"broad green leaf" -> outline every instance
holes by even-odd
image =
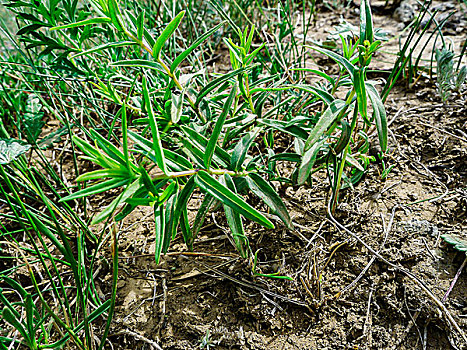
[[[323,141],[313,143],[311,148],[304,152],[298,172],[297,181],[298,185],[303,185],[309,177],[317,156],[326,139],[321,140]]]
[[[315,144],[331,125],[335,120],[342,110],[347,107],[346,103],[339,99],[337,99],[331,103],[323,114],[310,133],[307,140],[305,144],[304,151],[307,151]]]
[[[77,53],[70,56],[70,58],[74,58],[92,53],[104,50],[111,48],[121,47],[138,45],[137,44],[137,43],[130,41],[122,41],[118,42],[114,42],[100,45],[88,50]]]
[[[286,207],[281,198],[270,184],[260,176],[254,173],[250,173],[246,178],[248,185],[252,192],[263,200],[280,219],[284,222],[288,229],[293,230],[294,228],[288,212]]]
[[[208,143],[204,157],[204,164],[207,170],[210,168],[212,157],[216,148],[218,139],[226,119],[231,109],[232,103],[235,98],[237,89],[235,84],[234,85],[223,107],[222,112],[217,120]]]
[[[261,127],[256,127],[250,132],[245,135],[237,144],[232,153],[231,160],[231,168],[236,171],[241,170],[243,164],[246,157],[248,151],[251,145],[256,138],[258,134],[262,129]]]
[[[274,228],[274,226],[265,216],[245,202],[242,198],[224,186],[205,171],[201,170],[196,177],[196,182],[200,188],[224,204],[226,204],[245,217],[258,223],[268,228]]]
[[[386,111],[384,105],[378,92],[372,84],[367,82],[366,85],[366,90],[369,98],[372,104],[373,110],[373,114],[376,124],[380,146],[382,151],[385,152],[387,151],[387,135],[388,131]]]
[[[229,206],[225,204],[223,204],[228,224],[232,232],[232,235],[237,249],[242,257],[245,258],[248,256],[248,241],[245,235],[242,219],[239,213]],[[220,183],[228,188],[235,193],[237,192],[233,181],[231,177],[227,174],[220,177]]]
[[[164,174],[168,174],[168,170],[166,166],[165,161],[163,150],[158,128],[156,119],[154,114],[147,84],[146,78],[147,77],[143,76],[143,93],[146,110],[148,114],[149,123],[151,130],[153,138],[153,144],[152,149],[154,150],[157,161],[157,164]]]
[[[0,139],[0,165],[10,164],[9,163],[15,160],[23,154],[27,152],[31,147],[31,145],[22,143],[24,142],[13,139]]]
[[[290,70],[295,71],[303,71],[315,74],[320,76],[324,78],[329,81],[332,85],[333,87],[335,84],[335,80],[327,74],[321,71],[309,68],[293,68]]]
[[[219,28],[225,24],[225,20],[204,34],[200,37],[186,50],[176,57],[171,66],[170,67],[170,71],[173,73],[183,60],[205,40],[211,35],[216,32]]]
[[[98,18],[94,18],[81,21],[74,23],[69,24],[50,28],[50,30],[60,30],[69,28],[73,28],[81,26],[96,24],[112,22],[111,18],[105,17],[96,17]]]
[[[141,59],[135,59],[131,60],[123,60],[111,63],[111,66],[133,67],[135,67],[149,69],[155,70],[163,73],[166,74],[165,70],[163,68],[159,63],[147,60]]]
[[[181,11],[167,26],[161,34],[157,39],[152,51],[152,54],[154,58],[159,59],[160,57],[160,53],[165,43],[179,26],[182,19],[184,17],[185,11]]]

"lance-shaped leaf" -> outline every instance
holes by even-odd
[[[258,134],[262,129],[261,127],[256,127],[250,132],[245,135],[237,144],[232,153],[230,165],[233,170],[240,170],[243,164],[246,157],[248,151],[251,145],[256,138]]]
[[[105,50],[111,48],[124,47],[129,46],[133,46],[137,45],[137,43],[130,41],[121,41],[119,42],[115,42],[99,45],[91,49],[74,54],[70,56],[70,58],[74,58],[92,53]]]
[[[185,11],[181,11],[167,26],[161,34],[157,39],[155,44],[154,45],[152,52],[153,57],[157,59],[160,59],[160,54],[163,47],[165,43],[175,31],[178,27],[179,26],[182,19],[184,17]]]
[[[156,119],[153,110],[146,79],[147,78],[143,77],[143,93],[146,110],[148,114],[149,123],[151,130],[153,138],[153,144],[152,149],[154,150],[157,161],[157,164],[164,174],[168,174],[168,170],[166,166],[165,161],[162,145],[158,128]]]
[[[347,107],[345,102],[339,99],[337,99],[331,103],[323,114],[310,133],[308,138],[305,144],[304,151],[308,151],[320,138],[332,124],[343,109]]]
[[[187,205],[188,201],[196,187],[195,182],[195,176],[191,176],[181,191],[177,194],[176,198],[171,198],[168,203],[171,205],[170,210],[171,210],[170,217],[167,224],[165,236],[164,247],[164,251],[167,250],[170,243],[170,240],[174,238],[180,221],[180,218],[184,209]]]
[[[69,28],[73,28],[81,26],[96,24],[103,23],[108,23],[112,21],[110,18],[106,17],[96,17],[98,18],[94,18],[81,21],[69,24],[50,28],[50,30],[60,30]]]
[[[260,212],[253,208],[238,195],[234,193],[220,183],[205,171],[200,171],[196,178],[197,185],[203,190],[224,204],[226,204],[245,217],[258,223],[268,228],[274,228],[274,225]]]
[[[371,44],[373,43],[374,39],[373,23],[372,18],[371,8],[368,0],[361,0],[360,17],[360,45],[367,41]]]
[[[210,209],[216,201],[215,198],[208,194],[206,194],[199,208],[194,221],[193,224],[192,229],[193,239],[195,239],[201,228],[205,220],[206,216]]]
[[[200,37],[186,50],[176,57],[171,66],[170,67],[170,71],[173,73],[183,60],[205,40],[211,35],[216,32],[219,28],[225,24],[225,20],[204,34]]]
[[[280,197],[271,185],[265,180],[260,176],[254,173],[250,173],[246,178],[248,185],[252,192],[264,201],[271,209],[285,224],[292,231],[294,228],[287,209]]]
[[[111,202],[108,206],[95,216],[93,218],[91,225],[97,224],[103,221],[109,217],[113,213],[124,203],[131,197],[136,193],[142,189],[144,189],[143,184],[141,177],[139,177],[128,186],[125,189],[120,195]],[[123,217],[129,214],[134,208],[134,206],[129,212],[120,219],[116,218],[116,222],[124,218]]]
[[[114,178],[116,179],[111,179],[104,181],[83,189],[72,194],[68,196],[61,198],[59,202],[69,201],[72,200],[77,199],[106,191],[126,184],[132,179],[128,179]]]
[[[248,239],[246,238],[242,220],[241,215],[228,205],[224,204],[224,208],[228,224],[232,232],[233,239],[236,247],[242,257],[246,258],[248,254]],[[221,184],[225,186],[235,193],[237,192],[233,181],[231,177],[227,174],[220,177]]]
[[[180,218],[180,226],[183,238],[189,250],[192,251],[193,249],[193,245],[192,247],[193,241],[193,236],[189,222],[188,216],[187,207],[185,206],[182,211]]]
[[[162,65],[156,62],[151,61],[142,59],[136,59],[132,60],[124,60],[118,61],[111,63],[111,66],[133,67],[135,67],[149,69],[155,70],[161,72],[165,74],[165,70],[163,69]]]
[[[368,121],[367,108],[367,96],[365,86],[365,68],[360,69],[355,69],[354,74],[354,82],[353,80],[355,92],[357,97],[358,109],[365,121]]]
[[[165,229],[163,228],[165,227],[164,212],[163,206],[156,206],[154,207],[155,229],[156,233],[155,242],[155,260],[156,264],[159,264],[163,246]]]
[[[304,152],[298,172],[297,182],[299,185],[303,185],[310,175],[311,171],[316,160],[318,154],[321,148],[325,142],[326,138],[321,141],[314,143],[311,148]]]
[[[319,52],[327,56],[332,59],[336,62],[341,65],[347,70],[350,75],[350,76],[353,81],[353,75],[356,68],[351,62],[344,57],[332,51],[323,48],[307,46],[307,47]]]
[[[204,157],[204,165],[208,170],[211,164],[212,157],[216,148],[218,139],[221,132],[223,126],[231,108],[234,99],[236,95],[236,85],[234,85],[226,102],[225,103],[221,114],[217,120],[208,143]]]
[[[366,83],[366,90],[372,104],[373,109],[373,113],[376,124],[380,146],[382,151],[386,153],[387,147],[387,137],[388,129],[386,111],[384,105],[378,92],[374,86],[370,83]]]
[[[225,74],[215,79],[209,83],[198,93],[196,103],[194,104],[198,105],[203,99],[206,95],[219,86],[228,80],[248,70],[253,68],[253,66],[252,66],[244,68],[240,68],[234,71],[227,74]]]

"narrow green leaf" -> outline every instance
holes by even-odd
[[[225,24],[225,20],[204,34],[200,37],[186,50],[177,56],[170,67],[170,71],[173,73],[175,70],[185,58],[203,42],[210,36],[214,33],[222,26]]]
[[[239,213],[229,206],[224,203],[224,208],[228,224],[232,232],[233,239],[236,247],[242,257],[245,258],[248,256],[248,240],[245,234],[242,219]],[[220,183],[230,189],[233,193],[237,192],[233,181],[231,177],[227,174],[220,177]]]
[[[272,212],[276,214],[284,223],[288,229],[293,230],[294,228],[287,209],[281,198],[270,184],[260,176],[254,173],[250,173],[246,178],[248,185],[252,192],[260,198],[271,208]]]
[[[75,58],[92,53],[105,50],[111,48],[133,46],[137,45],[137,43],[130,41],[119,41],[121,42],[116,42],[99,45],[91,49],[74,54],[69,57],[71,58]]]
[[[303,185],[308,178],[310,174],[319,152],[324,143],[325,143],[326,139],[319,142],[314,143],[311,148],[304,152],[298,172],[297,181],[298,185]]]
[[[182,210],[181,216],[180,219],[180,226],[183,238],[187,246],[190,251],[193,251],[193,235],[190,226],[188,216],[187,207],[185,206]]]
[[[256,138],[258,134],[262,129],[261,127],[256,127],[250,132],[245,135],[237,144],[232,153],[231,160],[231,168],[236,171],[241,170],[243,164],[246,157],[248,151],[251,145]]]
[[[163,206],[158,206],[160,207],[155,206],[154,208],[155,228],[156,233],[155,242],[155,260],[156,264],[159,264],[164,240],[165,224],[164,215],[164,211]]]
[[[379,141],[382,152],[387,152],[387,135],[388,131],[386,111],[384,105],[380,96],[376,89],[371,83],[367,82],[366,85],[366,90],[372,104],[373,110],[373,114],[376,123]]]
[[[112,213],[116,211],[119,206],[123,204],[126,200],[132,196],[143,187],[143,182],[141,176],[135,180],[128,186],[125,189],[120,195],[116,198],[103,210],[94,217],[91,223],[91,225],[97,224],[108,218]],[[120,220],[115,220],[118,221]]]
[[[139,15],[136,21],[137,27],[137,37],[139,41],[143,41],[144,27],[145,11],[143,10]]]
[[[157,164],[164,174],[168,174],[168,170],[166,166],[165,161],[163,150],[158,128],[156,119],[153,110],[148,88],[147,85],[147,81],[145,76],[143,76],[143,93],[146,110],[148,114],[149,123],[151,130],[153,138],[153,144],[152,149],[154,150],[157,161]]]
[[[206,85],[198,94],[197,99],[195,103],[197,106],[202,101],[204,97],[217,87],[218,87],[226,81],[244,72],[253,68],[251,65],[250,67],[244,68],[240,68],[234,71],[227,74],[225,74],[215,79]]]
[[[200,171],[196,177],[196,182],[198,186],[209,194],[223,203],[229,206],[245,217],[258,223],[268,228],[274,228],[274,226],[265,216],[245,202],[242,198],[220,183],[205,171]]]
[[[341,111],[346,107],[346,103],[339,99],[337,99],[331,103],[321,117],[310,133],[307,140],[305,144],[304,150],[305,152],[309,150],[315,142],[317,142],[319,139],[325,132],[328,128],[335,120]]]
[[[343,66],[348,72],[350,74],[352,81],[353,79],[353,75],[356,68],[351,62],[344,57],[332,51],[323,48],[307,46],[307,47],[319,52],[329,57],[339,64]]]
[[[107,191],[114,188],[124,185],[128,183],[130,179],[125,179],[115,178],[117,179],[112,179],[104,181],[83,189],[60,199],[59,202],[69,201],[72,200],[77,199],[95,194]]]
[[[165,43],[179,26],[182,19],[184,17],[185,11],[181,11],[167,26],[161,34],[157,39],[152,51],[152,54],[154,58],[159,59],[160,57],[160,53]]]
[[[167,239],[171,239],[174,238],[179,224],[183,209],[186,208],[188,202],[192,194],[196,187],[195,180],[196,175],[191,176],[183,188],[179,193],[177,198],[171,219],[166,230]]]
[[[234,85],[223,107],[222,112],[217,120],[208,143],[204,157],[204,162],[206,169],[210,168],[212,157],[214,153],[220,133],[227,117],[231,109],[232,103],[235,98],[238,86]]]
[[[165,70],[163,68],[159,63],[147,60],[141,59],[135,59],[131,60],[124,60],[118,61],[111,63],[111,66],[133,67],[135,67],[149,69],[155,70],[163,73],[166,74]]]
[[[69,24],[50,28],[50,30],[60,30],[69,28],[73,28],[81,26],[96,24],[112,22],[111,18],[105,17],[96,17],[98,18],[93,18]]]
[[[19,322],[12,312],[9,308],[5,307],[3,310],[2,315],[3,320],[4,320],[10,324],[22,335],[25,340],[25,341],[28,346],[32,346],[30,338],[28,333],[23,326],[23,324]]]
[[[373,23],[372,18],[371,8],[368,0],[361,0],[360,17],[360,44],[364,45],[364,41],[368,41],[371,45],[373,43],[374,39]]]
[[[214,203],[216,201],[212,195],[206,194],[199,208],[192,226],[193,239],[195,239],[199,232],[205,220],[207,214]]]
[[[368,121],[367,108],[367,96],[365,86],[365,67],[359,69],[355,69],[354,74],[354,82],[353,80],[355,92],[357,97],[358,109],[364,120]]]
[[[352,154],[347,154],[346,159],[346,163],[350,164],[350,165],[355,167],[356,168],[360,171],[365,171],[365,170],[358,160],[351,155]]]

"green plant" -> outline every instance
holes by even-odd
[[[231,232],[229,238],[241,256],[253,260],[252,275],[288,279],[276,274],[261,274],[257,269],[257,255],[253,255],[244,221],[251,220],[267,228],[274,227],[266,210],[280,219],[289,230],[295,228],[277,188],[281,184],[299,186],[312,182],[314,172],[327,170],[335,211],[341,190],[355,185],[365,173],[372,159],[368,154],[369,136],[376,128],[382,151],[387,147],[386,113],[375,83],[365,75],[381,42],[375,39],[369,2],[362,0],[359,39],[340,36],[341,53],[317,47],[311,49],[332,59],[339,65],[339,73],[334,76],[304,67],[308,47],[304,46],[308,21],[301,45],[294,35],[293,11],[306,3],[276,2],[277,9],[267,11],[257,2],[248,2],[257,15],[269,11],[275,16],[260,16],[274,35],[273,45],[267,45],[256,25],[240,11],[233,13],[235,2],[215,3],[197,8],[192,1],[183,12],[180,2],[163,3],[154,17],[138,4],[124,4],[113,0],[84,3],[63,1],[23,3],[18,0],[11,0],[6,5],[18,15],[20,43],[6,30],[18,53],[8,57],[0,92],[3,103],[0,149],[1,204],[9,208],[2,216],[2,233],[10,246],[23,252],[27,264],[44,272],[51,289],[43,290],[33,269],[29,270],[33,288],[25,293],[22,286],[12,285],[8,276],[18,268],[2,272],[3,281],[22,298],[3,292],[2,304],[8,309],[5,319],[22,334],[23,344],[37,348],[56,347],[73,344],[82,349],[93,348],[92,329],[94,322],[102,326],[100,349],[104,347],[115,307],[118,272],[118,234],[114,221],[120,222],[139,206],[149,206],[154,212],[156,244],[155,259],[158,264],[179,231],[190,251],[209,210],[222,209]],[[219,41],[229,50],[231,70],[214,71],[204,62]],[[106,301],[100,299],[93,278],[97,265],[106,267],[112,275],[112,287]],[[193,195],[201,195],[202,200],[194,220],[190,222],[187,207]],[[100,213],[89,209],[97,194],[105,194],[110,200]],[[51,135],[43,136],[45,117],[58,123],[57,129]],[[47,148],[59,141],[60,155],[52,160]],[[111,261],[107,262],[103,250],[109,240],[112,250]],[[291,175],[282,173],[279,165],[287,161],[292,167]],[[308,74],[317,75],[321,80],[312,86],[305,81]],[[27,233],[28,248],[23,247],[16,232]],[[21,309],[27,310],[25,321],[17,317]],[[30,298],[40,300],[40,308],[30,304]],[[198,21],[206,15],[212,27]],[[207,48],[207,39],[213,37],[215,43]],[[63,162],[69,166],[69,173],[63,173]],[[14,339],[2,339],[9,347]],[[83,164],[93,167],[82,173]]]
[[[436,84],[439,94],[443,102],[446,102],[450,97],[453,90],[459,92],[466,79],[467,73],[467,66],[463,66],[458,72],[455,72],[454,65],[454,53],[448,49],[444,48],[440,50],[436,48],[437,75],[437,79]]]

